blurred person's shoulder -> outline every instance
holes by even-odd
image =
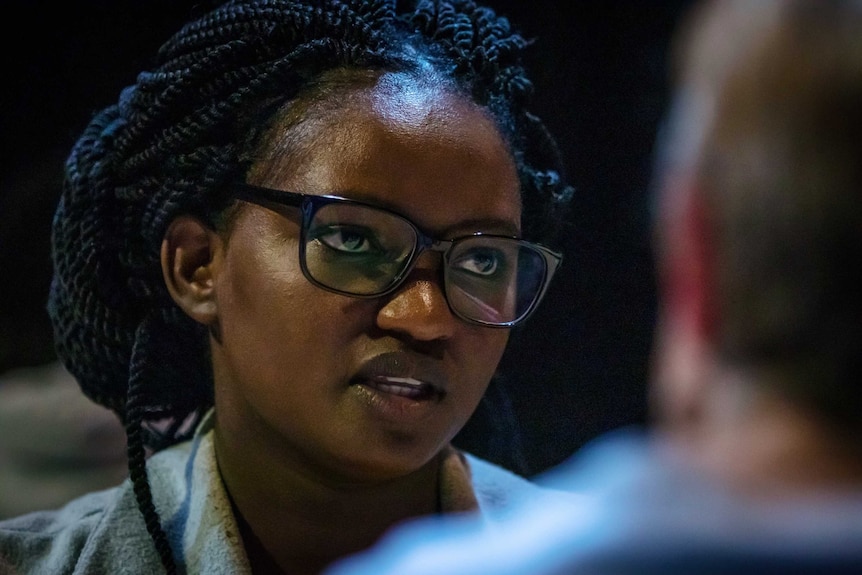
[[[515,512],[528,505],[552,505],[556,503],[574,503],[578,498],[571,492],[551,486],[540,485],[532,480],[499,465],[467,452],[458,452],[458,456],[464,466],[477,501],[477,505],[485,520],[494,522],[506,520]],[[447,491],[446,479],[454,476],[444,472],[443,494]]]

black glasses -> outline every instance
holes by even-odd
[[[448,305],[454,314],[468,322],[493,327],[510,327],[524,321],[537,307],[562,259],[562,255],[543,246],[513,237],[478,233],[448,240],[432,239],[408,219],[390,210],[349,199],[330,195],[307,195],[236,183],[235,198],[278,211],[279,206],[300,207],[302,216],[300,250],[300,264],[305,277],[313,284],[328,291],[360,298],[378,297],[394,291],[407,277],[421,253],[427,249],[443,253],[443,282]]]

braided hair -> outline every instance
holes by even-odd
[[[95,115],[75,145],[65,165],[65,180],[52,234],[55,273],[48,304],[59,355],[89,398],[117,412],[127,429],[130,476],[145,521],[168,573],[177,569],[156,513],[146,476],[145,448],[157,450],[187,438],[202,415],[213,403],[212,376],[205,329],[182,313],[168,294],[161,275],[160,244],[170,221],[182,213],[211,214],[222,209],[219,191],[246,174],[250,154],[278,106],[294,98],[319,76],[334,69],[419,70],[428,63],[491,113],[512,148],[522,185],[524,235],[545,242],[562,221],[572,189],[560,178],[562,163],[555,143],[539,119],[527,111],[532,88],[520,62],[527,43],[504,18],[470,0],[304,0],[229,0],[186,24],[160,48],[154,65],[121,93],[118,101]]]

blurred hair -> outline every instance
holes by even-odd
[[[693,173],[702,198],[714,265],[712,282],[718,349],[725,361],[759,370],[766,384],[822,415],[824,420],[858,431],[862,423],[862,387],[858,380],[862,365],[862,158],[862,3],[851,0],[718,0],[701,4],[687,20],[688,32],[676,47],[676,86],[679,90],[659,169],[666,173]]]

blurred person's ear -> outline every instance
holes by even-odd
[[[164,281],[172,298],[187,315],[203,325],[211,326],[217,322],[217,309],[214,286],[214,280],[218,266],[216,252],[221,243],[221,239],[218,234],[195,217],[183,215],[172,221],[164,236],[161,248],[161,263]]]
[[[659,294],[659,318],[654,341],[650,403],[653,418],[658,425],[670,431],[686,433],[699,424],[708,383],[710,367],[713,363],[713,339],[715,327],[714,289],[713,276],[714,246],[709,227],[706,206],[694,180],[688,177],[668,178],[660,199],[657,235]]]

